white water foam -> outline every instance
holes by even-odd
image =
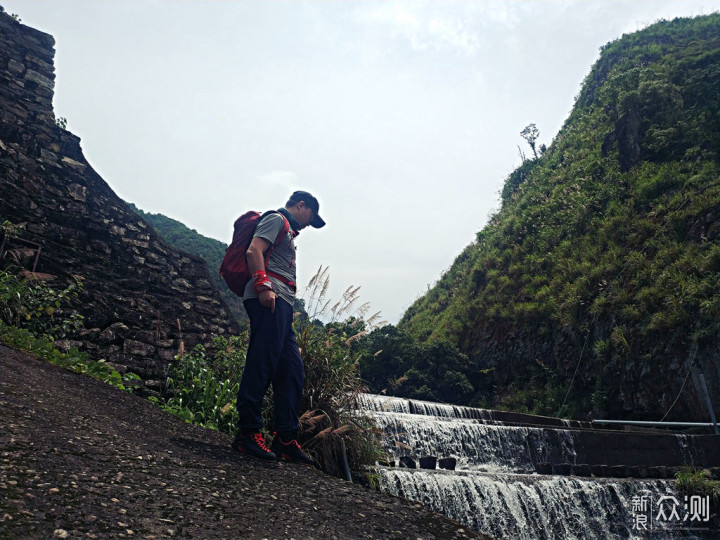
[[[403,398],[370,394],[360,394],[357,398],[358,408],[368,411],[385,412],[392,412],[454,418],[480,419],[489,422],[493,422],[492,415],[492,410],[438,403],[419,400],[410,400]]]
[[[534,463],[576,463],[576,432],[569,421],[553,427],[504,425],[492,419],[494,411],[367,394],[358,399],[358,408],[376,421],[384,433],[383,441],[387,451],[395,460],[405,455],[417,459],[425,456],[452,457],[457,460],[457,471],[378,467],[380,489],[406,498],[423,502],[431,508],[487,534],[501,538],[525,539],[696,538],[691,531],[656,528],[650,533],[638,534],[633,528],[633,499],[642,494],[656,500],[666,493],[677,497],[672,481],[586,478],[534,474]],[[692,457],[691,440],[678,434],[678,449],[687,460]]]
[[[383,430],[385,448],[394,459],[408,455],[416,459],[425,456],[435,456],[439,458],[452,457],[457,460],[457,468],[467,470],[491,467],[500,467],[516,472],[535,472],[533,455],[536,462],[550,461],[549,452],[553,447],[561,449],[564,463],[575,463],[574,439],[571,431],[545,428],[488,425],[473,420],[387,412],[368,412]]]
[[[658,529],[649,534],[638,535],[633,529],[632,501],[635,494],[648,494],[655,499],[667,493],[674,494],[671,482],[663,480],[588,480],[569,477],[530,475],[467,473],[382,468],[379,472],[381,489],[402,497],[422,502],[431,508],[491,536],[524,540],[636,538],[674,538],[678,532]]]

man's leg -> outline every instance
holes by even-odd
[[[270,449],[280,458],[290,461],[311,464],[315,463],[308,455],[303,452],[297,441],[298,421],[305,377],[304,367],[293,328],[290,322],[277,368],[273,379],[274,407],[276,436]],[[291,322],[292,311],[289,318]]]
[[[262,425],[261,411],[263,399],[278,364],[283,341],[282,323],[276,313],[271,313],[269,308],[262,306],[257,299],[249,299],[244,304],[251,323],[250,340],[246,357],[246,363],[237,397],[237,408],[239,415],[238,426],[240,430],[232,445],[237,450],[261,459],[273,460],[277,457],[268,449],[260,432]]]
[[[246,362],[239,389],[237,401],[237,408],[239,415],[238,425],[241,429],[259,431],[262,426],[261,408],[263,399],[278,364],[283,342],[283,333],[279,323],[280,317],[271,313],[269,308],[260,305],[259,300],[255,299],[249,299],[244,304],[249,317],[251,326],[250,337],[246,358]]]
[[[285,339],[279,363],[272,381],[274,397],[275,429],[279,432],[297,432],[305,375],[304,367],[294,331],[291,328]]]

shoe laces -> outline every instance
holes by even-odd
[[[293,445],[299,450],[302,452],[302,448],[299,444],[297,440],[298,439],[292,439],[291,441],[287,442],[283,442],[281,438],[277,437],[277,433],[274,433],[279,443],[284,446],[289,446]]]
[[[267,448],[267,447],[264,439],[261,433],[254,433],[251,437],[261,449],[267,452],[271,451]]]
[[[294,445],[298,450],[302,451],[302,449],[297,440],[296,439],[292,439],[294,440],[284,444],[290,445]]]
[[[292,439],[291,441],[287,442],[283,442],[282,438],[278,436],[278,432],[274,431],[273,435],[277,441],[278,442],[283,445],[287,446],[292,445],[296,446],[298,449],[302,450],[302,449],[297,440],[298,439]]]

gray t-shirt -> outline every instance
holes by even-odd
[[[280,275],[294,282],[296,281],[296,250],[292,233],[288,231],[286,238],[279,239],[269,257],[267,270]],[[278,213],[272,213],[261,219],[256,228],[253,238],[260,237],[274,244],[284,224],[284,217]],[[269,276],[272,282],[274,291],[284,300],[292,306],[294,305],[295,291],[287,285],[276,278]],[[259,298],[253,287],[255,279],[251,279],[246,286],[243,296],[243,301],[252,298]]]

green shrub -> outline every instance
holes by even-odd
[[[82,289],[81,281],[76,281],[61,289],[57,289],[45,283],[32,281],[27,278],[16,275],[7,270],[0,271],[0,320],[9,325],[28,329],[35,335],[43,335],[56,339],[64,338],[72,331],[82,327],[83,317],[73,309],[68,307]]]
[[[362,338],[356,348],[360,357],[359,363],[363,379],[369,383],[371,392],[379,393],[390,391],[394,396],[450,403],[468,403],[476,392],[471,382],[471,378],[476,380],[481,377],[480,371],[473,369],[467,355],[460,353],[457,347],[447,340],[439,339],[425,344],[412,335],[392,325],[385,325]]]
[[[684,466],[676,475],[675,487],[683,495],[689,496],[696,495],[703,496],[708,496],[715,502],[720,502],[720,481],[712,479],[709,470],[698,469],[690,466]]]
[[[195,424],[233,434],[237,426],[238,416],[235,403],[245,360],[247,334],[229,337],[215,337],[209,350],[201,345],[196,346],[194,350],[177,358],[174,364],[170,364],[166,386],[167,397],[150,399],[165,410]]]
[[[68,306],[82,288],[82,284],[77,281],[61,289],[56,289],[44,283],[37,283],[27,278],[16,275],[7,270],[0,271],[0,339],[8,345],[30,353],[52,363],[79,373],[85,374],[123,390],[132,391],[138,376],[132,373],[121,374],[103,360],[90,360],[87,354],[75,348],[63,353],[55,345],[55,339],[66,337],[68,333],[81,327],[83,318],[73,309]],[[2,228],[6,233],[10,227],[6,221]]]
[[[27,292],[28,287],[25,281],[6,271],[0,272],[0,319],[7,324],[13,325],[18,323],[25,318],[23,316],[24,309],[22,301]]]

